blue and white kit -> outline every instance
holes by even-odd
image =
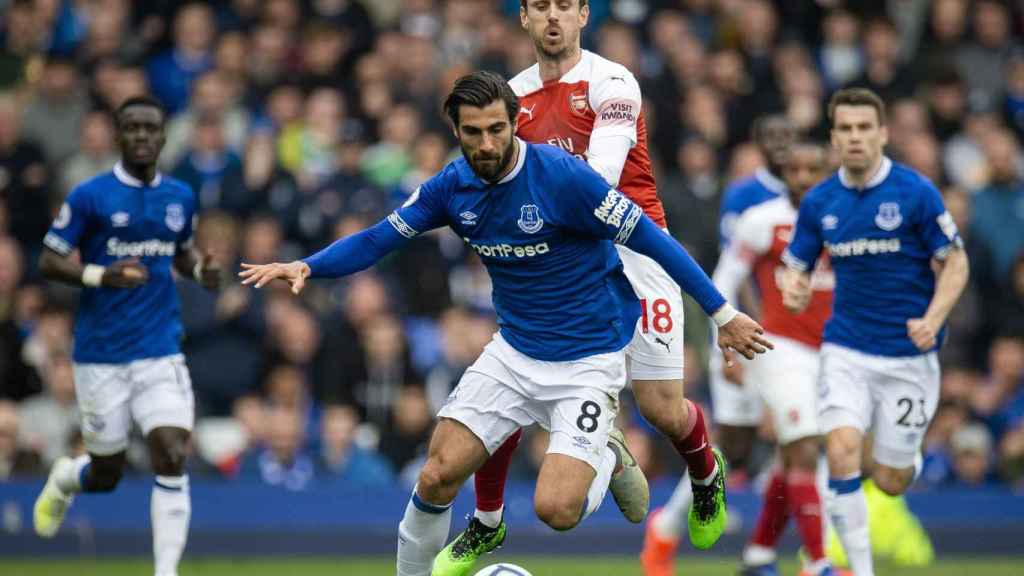
[[[373,227],[339,241],[305,260],[314,277],[336,277],[362,270],[418,234],[447,224],[480,256],[491,277],[499,330],[480,358],[471,366],[439,415],[463,421],[491,451],[520,426],[536,422],[553,432],[549,452],[561,452],[596,466],[617,409],[617,395],[626,382],[624,348],[632,339],[640,316],[639,302],[623,272],[615,242],[654,259],[711,315],[726,302],[692,258],[626,197],[612,188],[584,162],[555,147],[518,141],[514,168],[501,181],[491,184],[481,181],[463,157],[453,162],[422,185],[401,208]]]
[[[146,434],[155,427],[168,426],[191,429],[194,417],[192,387],[179,344],[183,335],[178,298],[171,271],[175,254],[191,247],[195,206],[194,193],[185,183],[159,175],[146,184],[127,173],[119,162],[113,170],[82,183],[70,193],[44,239],[45,247],[66,256],[78,247],[83,264],[109,265],[116,261],[135,257],[149,270],[148,282],[133,289],[83,287],[75,322],[73,355],[76,393],[83,420],[83,435],[88,452],[105,456],[125,449],[133,418]]]
[[[811,190],[802,202],[792,241],[783,257],[788,266],[804,271],[811,270],[819,254],[826,249],[836,276],[833,314],[825,328],[820,374],[821,420],[825,432],[848,425],[863,431],[873,427],[875,434],[874,458],[882,464],[899,468],[910,467],[920,447],[925,431],[937,407],[940,383],[936,348],[922,353],[909,338],[907,320],[924,316],[934,294],[936,281],[930,260],[943,260],[951,250],[963,244],[951,215],[947,212],[937,189],[925,177],[884,157],[878,171],[861,190],[853,187],[843,169]],[[936,339],[941,343],[945,328]]]

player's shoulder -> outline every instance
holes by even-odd
[[[639,83],[633,74],[623,65],[592,52],[583,51],[581,65],[577,67],[579,78],[568,78],[564,80],[570,82],[587,81],[591,95],[600,95],[607,98],[639,95]]]
[[[738,200],[752,193],[758,186],[757,179],[753,176],[746,176],[733,181],[727,185],[723,193],[723,207],[727,207]]]
[[[831,198],[839,191],[845,189],[839,177],[838,173],[834,173],[827,178],[823,180],[814,186],[806,193],[801,202],[801,209],[804,209],[805,206],[815,210],[819,209]]]
[[[915,192],[920,192],[924,191],[929,192],[937,190],[936,186],[927,176],[904,164],[893,161],[891,165],[889,180],[892,184],[897,186],[901,189],[911,190]]]
[[[785,218],[793,212],[792,205],[788,197],[784,196],[779,196],[753,206],[744,212],[741,216],[739,222],[744,223],[750,226],[764,226],[773,225],[778,221]]]
[[[422,183],[417,189],[422,194],[426,194],[436,198],[446,196],[456,191],[461,187],[467,186],[476,181],[471,167],[470,167],[464,156],[460,155],[446,164],[442,169]]]
[[[535,64],[522,71],[513,77],[508,83],[517,97],[523,97],[539,90],[543,87],[543,82],[540,75],[539,64]]]
[[[161,184],[174,196],[184,201],[193,202],[195,198],[195,192],[189,184],[181,180],[165,174],[161,174]]]

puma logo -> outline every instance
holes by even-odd
[[[667,353],[671,353],[670,343],[674,340],[674,338],[670,338],[667,342],[663,340],[659,337],[655,337],[655,341],[660,344],[664,346],[665,346]]]
[[[536,105],[535,103],[532,107],[528,108],[522,107],[521,105],[520,109],[520,113],[524,113],[529,116],[530,120],[534,119],[533,118],[533,110],[535,109]]]

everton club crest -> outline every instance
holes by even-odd
[[[521,207],[521,216],[517,223],[521,230],[529,234],[535,233],[541,229],[544,222],[539,215],[539,210],[537,206],[532,204],[528,204]]]
[[[875,218],[876,225],[883,230],[888,231],[892,231],[898,228],[902,222],[902,217],[900,213],[899,204],[894,202],[884,202],[879,205],[879,211]]]
[[[184,207],[180,204],[175,203],[166,205],[165,223],[172,232],[181,232],[185,224],[185,220]]]

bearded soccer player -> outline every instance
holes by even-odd
[[[76,493],[112,492],[122,477],[131,425],[135,421],[144,435],[155,475],[151,506],[155,576],[175,576],[187,539],[191,507],[185,463],[194,415],[192,387],[180,346],[183,327],[171,268],[211,289],[219,285],[220,271],[208,256],[200,256],[192,246],[195,193],[185,184],[157,173],[156,164],[165,140],[165,113],[160,103],[150,97],[134,97],[122,104],[114,115],[121,158],[113,170],[82,183],[70,193],[45,238],[39,269],[46,278],[83,287],[75,323],[73,360],[76,395],[82,415],[82,433],[87,455],[57,459],[34,508],[34,528],[41,537],[55,536]]]
[[[638,207],[588,166],[555,146],[529,144],[514,136],[519,101],[506,82],[493,73],[477,72],[459,80],[444,105],[464,154],[422,185],[406,204],[376,226],[339,241],[301,262],[244,267],[245,281],[259,287],[276,278],[287,279],[297,293],[308,276],[340,277],[362,269],[421,233],[447,224],[479,254],[494,283],[493,299],[501,328],[477,361],[470,367],[440,412],[426,462],[399,528],[398,575],[407,576],[448,573],[434,561],[448,534],[452,502],[462,483],[521,426],[538,423],[552,432],[538,479],[534,505],[539,518],[556,530],[568,530],[597,507],[609,486],[621,507],[631,511],[647,501],[646,483],[625,482],[616,493],[616,481],[640,473],[619,434],[611,435],[619,394],[626,381],[625,350],[641,314],[640,304],[624,273],[614,244],[625,244],[661,263],[709,314],[723,318],[719,344],[751,358],[771,347],[760,326],[728,305],[693,259]]]
[[[825,328],[820,358],[819,421],[825,436],[829,472],[827,508],[855,576],[873,576],[867,506],[862,485],[864,436],[873,433],[871,479],[880,490],[890,495],[901,495],[920,473],[920,451],[926,430],[938,405],[940,377],[937,349],[944,337],[944,323],[968,281],[968,262],[958,230],[934,185],[914,170],[889,160],[882,151],[888,139],[884,102],[870,90],[856,88],[837,91],[828,104],[832,143],[839,154],[841,166],[838,172],[811,190],[801,204],[792,239],[784,254],[783,302],[788,309],[799,313],[812,300],[811,271],[822,254],[828,254],[836,277],[833,313]]]
[[[586,161],[601,176],[644,210],[645,214],[662,230],[666,229],[664,211],[657,192],[648,154],[646,125],[641,112],[641,94],[636,78],[624,67],[580,48],[580,32],[589,18],[588,0],[521,0],[520,22],[533,40],[537,63],[509,81],[519,99],[518,135],[526,141],[548,143]],[[718,540],[725,526],[725,464],[720,454],[710,445],[701,409],[683,397],[683,302],[680,288],[655,261],[626,247],[617,247],[626,275],[641,301],[642,316],[627,350],[634,393],[642,415],[669,438],[688,466],[695,496],[689,516],[691,541],[699,548],[709,548]],[[507,532],[503,518],[503,494],[509,463],[522,432],[516,432],[475,475],[477,508],[468,528],[438,556],[439,576],[460,576],[467,573],[479,556],[499,546]],[[641,514],[627,514],[629,520],[640,523],[646,515],[646,507]]]

